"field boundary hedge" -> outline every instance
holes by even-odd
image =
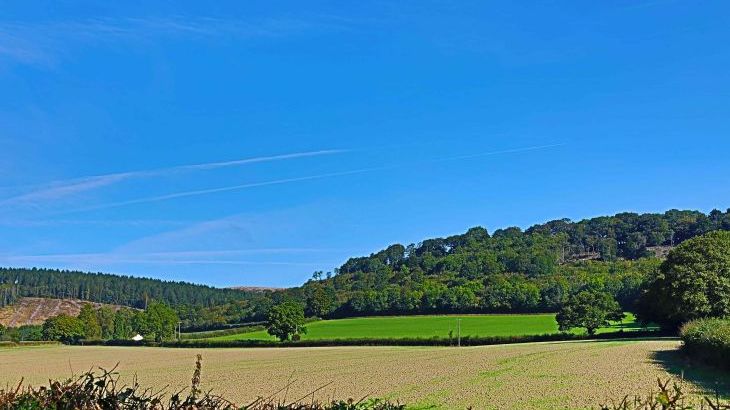
[[[683,326],[680,332],[681,338],[684,342],[682,350],[691,357],[707,364],[717,367],[722,367],[730,371],[730,318],[725,319],[711,318],[690,321]]]
[[[128,346],[169,347],[190,348],[248,348],[297,347],[359,346],[457,346],[457,339],[437,338],[401,338],[379,339],[331,339],[291,341],[281,342],[270,340],[239,340],[223,341],[202,339],[198,340],[167,341],[163,342],[146,341],[136,342],[128,340],[88,341],[81,341],[85,345]],[[638,331],[618,332],[599,334],[594,336],[567,334],[550,334],[517,336],[461,337],[461,346],[476,346],[523,343],[562,341],[609,340],[652,338],[675,335],[658,331]]]
[[[189,340],[202,339],[223,336],[248,333],[265,330],[268,322],[262,321],[264,322],[253,322],[240,326],[221,329],[201,331],[191,332],[184,332],[180,335],[182,340]],[[322,320],[317,317],[312,317],[305,320],[305,324],[316,322]]]
[[[264,324],[256,325],[225,329],[184,333],[181,334],[181,340],[189,340],[204,339],[208,338],[232,335],[250,333],[267,329]]]
[[[54,345],[60,345],[62,342],[54,341],[20,341],[16,342],[12,341],[0,341],[0,347],[16,347],[31,346]]]

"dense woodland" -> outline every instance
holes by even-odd
[[[570,295],[582,289],[603,290],[614,296],[625,309],[631,309],[643,285],[653,277],[666,250],[690,238],[715,230],[730,230],[730,212],[713,211],[708,214],[696,211],[672,210],[662,214],[625,213],[573,222],[565,218],[533,226],[524,231],[515,227],[497,230],[490,234],[485,228],[475,227],[460,235],[425,240],[418,244],[405,245],[395,244],[370,256],[352,258],[332,273],[315,272],[312,279],[300,287],[274,292],[247,292],[182,283],[111,275],[36,269],[0,269],[0,306],[22,296],[67,297],[141,308],[153,300],[174,306],[187,327],[205,328],[224,324],[262,320],[271,306],[284,300],[295,300],[304,304],[308,315],[327,317],[408,313],[505,312],[553,312]]]
[[[58,298],[73,298],[103,303],[142,308],[153,299],[172,305],[188,304],[205,307],[215,306],[246,297],[246,292],[230,289],[220,289],[202,285],[99,273],[90,273],[44,269],[26,269],[0,268],[0,306],[11,303],[15,298],[24,296]]]
[[[554,311],[571,294],[586,288],[606,291],[613,295],[625,309],[631,309],[643,284],[654,274],[666,250],[690,238],[715,230],[730,230],[730,212],[713,211],[708,215],[695,211],[672,210],[662,214],[646,214],[626,213],[574,222],[564,219],[533,226],[525,231],[515,227],[497,230],[492,234],[482,227],[473,228],[464,234],[426,240],[419,244],[406,246],[396,244],[370,256],[350,259],[330,276],[319,272],[303,287],[290,290],[292,295],[307,302],[308,313],[323,316],[339,316],[408,313],[463,312],[529,312]]]

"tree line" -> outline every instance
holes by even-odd
[[[248,292],[183,283],[112,275],[41,269],[0,269],[0,306],[23,296],[70,298],[142,308],[152,300],[172,306],[187,328],[211,328],[228,324],[265,320],[272,306],[293,300],[303,305],[307,315],[327,318],[379,314],[513,312],[555,312],[573,295],[584,290],[607,292],[624,308],[631,310],[644,285],[656,276],[661,253],[687,240],[712,231],[730,230],[730,210],[705,213],[687,210],[671,210],[664,213],[624,213],[576,221],[562,219],[532,226],[525,230],[515,227],[499,229],[490,234],[484,227],[474,227],[463,234],[431,239],[408,245],[395,244],[368,256],[351,258],[332,273],[317,272],[302,286],[274,292]]]
[[[533,226],[524,231],[516,227],[500,229],[491,234],[484,228],[476,227],[460,235],[430,239],[406,246],[396,244],[366,257],[351,258],[332,274],[316,272],[311,280],[301,287],[289,291],[290,297],[306,302],[307,314],[327,317],[337,317],[357,315],[417,313],[538,312],[554,312],[572,295],[583,290],[608,292],[623,308],[631,311],[644,283],[654,277],[661,260],[656,256],[689,239],[715,230],[730,230],[730,210],[723,212],[715,210],[707,214],[697,211],[670,210],[664,213],[625,213],[573,222],[565,218]]]
[[[63,314],[47,319],[42,328],[42,335],[44,340],[55,340],[72,343],[82,340],[128,340],[137,334],[149,339],[160,341],[173,338],[179,321],[178,317],[174,310],[165,304],[153,302],[143,311],[124,308],[115,311],[112,307],[104,306],[96,310],[89,304],[85,304],[77,316]]]
[[[122,305],[142,309],[153,299],[173,306],[187,304],[205,307],[214,306],[245,298],[250,293],[240,290],[215,288],[208,286],[189,283],[100,273],[89,273],[74,271],[34,268],[30,269],[10,268],[0,268],[0,303],[9,304],[15,298],[27,296],[32,297],[71,298],[109,304]]]

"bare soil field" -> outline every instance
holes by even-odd
[[[594,408],[606,400],[636,394],[646,394],[655,388],[657,378],[678,377],[683,369],[687,388],[693,392],[715,389],[714,383],[728,376],[685,366],[676,352],[679,342],[671,340],[646,341],[570,342],[454,348],[412,347],[348,347],[268,349],[175,349],[120,347],[46,347],[0,348],[0,386],[14,385],[24,376],[26,384],[46,384],[49,378],[64,378],[98,366],[112,368],[118,363],[123,380],[129,382],[136,373],[141,384],[174,392],[188,385],[197,352],[203,355],[203,387],[243,404],[261,396],[268,396],[289,385],[279,396],[292,400],[307,396],[312,391],[318,399],[372,396],[387,398],[414,405],[442,408],[516,409],[533,408]],[[729,388],[726,380],[720,387],[726,396]]]

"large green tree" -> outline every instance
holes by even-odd
[[[140,314],[131,309],[123,308],[116,311],[114,315],[113,326],[114,330],[111,338],[118,340],[128,339],[134,335],[134,330],[133,326],[135,315]]]
[[[135,316],[134,327],[144,336],[159,342],[164,340],[173,338],[175,333],[175,328],[179,321],[177,314],[172,308],[162,303],[154,302],[149,304],[148,308]]]
[[[332,288],[319,285],[320,286],[313,286],[313,290],[307,299],[307,309],[312,316],[324,317],[331,313],[336,297],[334,289]]]
[[[618,302],[609,294],[604,292],[592,291],[585,290],[578,293],[570,297],[566,303],[562,306],[556,316],[560,331],[568,331],[573,328],[586,328],[588,335],[594,335],[599,328],[610,325],[610,321],[619,321],[624,318],[624,314]]]
[[[101,338],[105,340],[112,339],[114,332],[114,320],[115,314],[114,309],[108,306],[104,306],[97,310],[97,314],[98,322],[100,326],[101,334]]]
[[[301,304],[291,301],[287,301],[271,308],[268,317],[268,333],[278,338],[282,341],[289,340],[293,335],[301,333],[306,333],[306,328],[303,326],[305,322],[304,309]]]
[[[62,314],[48,319],[44,322],[43,329],[43,337],[47,340],[56,340],[68,343],[75,342],[85,337],[86,333],[85,325],[83,321],[76,317],[71,316],[64,314]]]
[[[84,330],[85,332],[84,337],[87,339],[102,339],[102,328],[99,322],[99,318],[96,311],[91,304],[86,303],[82,307],[78,315],[78,319],[84,324]]]
[[[716,231],[688,240],[672,250],[661,266],[658,275],[641,297],[638,307],[639,318],[645,322],[656,322],[668,329],[676,329],[682,324],[690,320],[705,317],[723,317],[730,316],[730,231]]]

